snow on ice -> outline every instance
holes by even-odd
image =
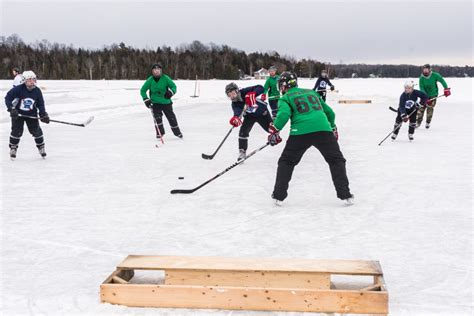
[[[472,79],[446,78],[453,95],[438,101],[430,129],[417,128],[414,142],[409,143],[406,123],[395,141],[376,146],[392,129],[395,116],[387,107],[397,105],[405,79],[343,79],[332,81],[340,92],[328,94],[328,103],[335,109],[341,148],[346,158],[351,190],[356,196],[355,205],[347,207],[336,197],[327,165],[316,149],[309,150],[295,170],[287,199],[281,207],[274,207],[271,198],[278,158],[285,144],[266,148],[223,176],[191,195],[170,195],[170,189],[194,187],[231,165],[238,156],[236,130],[213,160],[203,160],[200,154],[213,152],[229,128],[228,120],[232,113],[223,88],[229,81],[200,81],[200,98],[192,98],[195,82],[177,80],[178,92],[174,98],[174,108],[185,139],[174,138],[165,119],[165,144],[156,149],[152,116],[139,97],[140,81],[40,81],[50,118],[81,123],[93,114],[96,119],[85,128],[58,124],[43,125],[48,156],[44,161],[38,154],[32,138],[25,129],[15,161],[9,161],[8,150],[10,120],[5,110],[0,116],[2,148],[0,152],[2,188],[1,198],[0,315],[132,314],[137,315],[264,315],[268,313],[173,309],[144,309],[100,304],[98,294],[100,284],[127,254],[140,254],[380,260],[390,296],[390,315],[470,315],[472,311]],[[256,124],[250,134],[249,151],[266,142],[266,133]],[[337,99],[372,99],[372,104],[338,104]],[[11,85],[11,81],[0,81],[0,88],[3,96]],[[300,86],[311,88],[315,80],[300,80]],[[240,81],[238,85],[244,86],[264,81]],[[281,135],[287,138],[288,125]]]

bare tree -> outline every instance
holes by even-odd
[[[93,79],[93,75],[92,72],[94,67],[94,63],[92,59],[91,58],[87,58],[85,62],[85,64],[89,71],[89,79],[91,80]]]

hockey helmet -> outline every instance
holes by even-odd
[[[296,74],[290,71],[286,71],[281,74],[279,79],[278,81],[279,89],[280,91],[284,91],[285,87],[287,89],[295,87],[297,87],[297,78]]]
[[[23,77],[25,81],[29,79],[35,79],[35,80],[37,79],[36,75],[33,71],[29,70],[28,71],[24,71],[22,74],[22,78]]]

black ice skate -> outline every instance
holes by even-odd
[[[10,148],[10,157],[12,160],[16,159],[17,147],[14,147]]]
[[[238,158],[237,161],[240,161],[246,158],[246,151],[244,149],[240,149],[239,152]]]
[[[45,147],[46,146],[42,145],[38,147],[39,154],[40,154],[42,158],[45,158],[47,155],[45,151]]]

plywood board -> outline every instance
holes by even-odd
[[[388,314],[388,297],[386,292],[369,292],[330,290],[284,289],[274,288],[270,289],[243,287],[214,287],[169,285],[101,284],[101,302],[137,307],[189,308],[201,308],[243,310],[289,311],[312,312],[364,313],[375,314]]]
[[[218,257],[173,256],[158,256],[130,255],[121,263],[116,267],[126,269],[137,270],[223,270],[246,271],[282,271],[305,272],[317,272],[334,274],[355,275],[383,275],[378,261],[348,260],[323,260],[301,259],[277,259]]]

